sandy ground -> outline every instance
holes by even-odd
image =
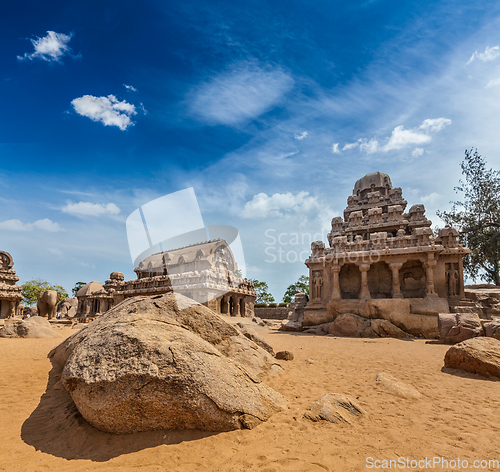
[[[272,344],[275,350],[291,350],[295,356],[293,361],[282,361],[286,372],[267,379],[266,383],[289,399],[289,409],[254,429],[215,434],[197,431],[161,431],[120,436],[99,432],[86,423],[78,413],[54,374],[50,375],[51,366],[46,353],[62,339],[0,339],[0,470],[15,471],[157,470],[162,471],[348,471],[367,470],[367,456],[376,460],[406,458],[413,460],[438,457],[448,460],[467,460],[470,468],[475,460],[500,460],[499,438],[500,428],[500,383],[474,375],[443,369],[443,360],[447,347],[418,340],[377,339],[367,340],[285,333],[258,327],[258,332]],[[343,393],[357,400],[368,414],[351,425],[322,422],[314,423],[303,418],[304,411],[327,392]],[[422,395],[421,399],[411,400],[396,396],[375,381],[376,375],[383,371],[418,388]],[[451,463],[449,467],[438,464],[436,470],[460,470]],[[66,337],[74,332],[69,327],[58,330]],[[428,470],[423,463],[411,470]]]

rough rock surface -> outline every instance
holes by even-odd
[[[413,399],[417,399],[421,397],[420,392],[412,386],[399,380],[392,376],[388,374],[384,373],[379,373],[376,377],[376,382],[380,383],[380,384],[390,392],[398,396],[405,398]]]
[[[492,337],[500,341],[500,321],[494,321],[487,323],[484,325],[485,335],[488,337]]]
[[[449,348],[445,355],[444,361],[445,367],[457,369],[477,374],[488,377],[492,376],[500,379],[500,341],[496,339],[487,337],[478,337],[464,341]]]
[[[67,316],[68,317],[73,317],[76,315],[78,306],[78,302],[77,298],[66,298],[58,304],[57,309],[57,313],[58,311],[61,315],[63,317]]]
[[[365,410],[354,400],[344,395],[335,393],[328,393],[315,402],[310,409],[305,412],[304,417],[313,421],[317,421],[324,420],[333,423],[342,423],[340,422],[351,424],[353,420],[362,415],[366,414]]]
[[[6,325],[0,329],[0,337],[9,338],[46,338],[59,337],[62,335],[53,330],[48,320],[41,317],[36,316],[23,320],[22,320]]]
[[[243,335],[255,343],[260,347],[266,351],[272,356],[274,357],[275,355],[273,348],[260,336],[252,329],[242,323],[237,323],[237,326]]]
[[[371,323],[369,319],[353,314],[343,314],[338,316],[328,329],[328,334],[336,336],[357,337],[377,337],[377,336],[371,327]]]
[[[384,319],[371,319],[371,327],[376,334],[381,337],[402,338],[407,338],[412,336],[399,328],[389,321]]]
[[[288,351],[280,351],[276,353],[276,359],[290,361],[294,359],[294,356],[292,352]]]
[[[438,323],[440,335],[440,339],[445,343],[450,344],[455,344],[471,338],[484,335],[484,331],[481,324],[479,316],[477,314],[467,313],[442,313],[438,315]]]
[[[286,319],[288,320],[283,320],[281,323],[281,329],[284,331],[300,332],[303,330],[302,323],[302,322],[297,321],[293,321]]]
[[[282,371],[282,367],[268,354],[209,309],[181,296],[169,293],[159,296],[130,298],[115,307],[70,337],[48,354],[55,366],[63,366],[62,381],[83,417],[96,428],[113,433],[128,433],[158,429],[196,429],[214,431],[224,431],[255,426],[283,408],[286,402],[281,395],[260,382],[264,376]]]

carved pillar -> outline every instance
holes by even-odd
[[[359,296],[359,299],[370,299],[371,297],[368,286],[368,282],[367,273],[370,267],[370,264],[366,263],[364,263],[359,265],[359,269],[361,273],[361,288]]]
[[[333,286],[331,299],[334,300],[338,300],[342,298],[341,295],[339,276],[339,274],[341,270],[341,265],[334,265],[332,266],[333,276]]]
[[[400,270],[403,264],[402,262],[393,262],[388,264],[392,272],[392,286],[393,298],[403,298],[403,296],[400,289],[399,270]]]
[[[240,315],[240,298],[238,297],[233,296],[233,311],[232,316],[239,317]]]
[[[433,274],[433,270],[437,263],[434,259],[434,253],[429,253],[428,257],[428,261],[423,264],[423,265],[426,270],[426,297],[436,297],[438,296],[435,291],[434,285]]]

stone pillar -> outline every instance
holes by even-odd
[[[364,263],[359,265],[359,269],[361,273],[361,287],[359,295],[359,299],[370,299],[371,297],[368,286],[368,282],[367,273],[370,267],[370,264],[366,263]]]
[[[392,284],[393,298],[403,298],[403,296],[400,289],[399,272],[403,264],[402,262],[393,262],[388,264],[392,272]]]
[[[238,297],[233,296],[233,312],[232,316],[239,317],[240,315],[240,298]]]
[[[434,259],[433,252],[427,257],[429,257],[428,261],[423,264],[423,265],[426,270],[426,297],[436,297],[438,296],[435,291],[434,285],[433,274],[433,270],[437,263]]]
[[[334,300],[339,300],[342,298],[341,295],[340,285],[339,274],[341,270],[341,265],[334,265],[332,266],[333,276],[333,286],[331,299]]]

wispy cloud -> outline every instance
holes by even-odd
[[[420,156],[423,155],[424,151],[424,149],[423,148],[419,148],[417,147],[412,151],[411,155],[415,158]]]
[[[488,62],[493,60],[500,56],[500,46],[496,46],[492,47],[486,47],[485,52],[483,53],[479,53],[476,51],[474,52],[469,60],[466,64],[467,65],[474,61],[476,59],[477,59],[484,62]]]
[[[308,212],[315,208],[318,208],[319,205],[316,197],[310,197],[308,192],[303,191],[296,194],[288,192],[282,194],[278,193],[269,196],[264,193],[260,193],[254,196],[250,201],[245,204],[241,217],[246,218],[282,217],[292,213],[301,213]]]
[[[336,154],[339,153],[340,153],[339,147],[339,143],[336,143],[332,144],[332,153]]]
[[[49,232],[59,232],[63,230],[58,223],[53,222],[49,219],[44,219],[38,220],[33,223],[24,223],[17,219],[13,219],[0,222],[0,230],[13,231],[33,231],[34,229],[38,229]]]
[[[81,201],[77,203],[69,203],[60,210],[63,212],[75,216],[82,217],[89,216],[93,216],[97,217],[105,215],[118,215],[121,210],[115,203],[101,204]]]
[[[129,91],[133,92],[137,92],[137,90],[134,86],[123,84],[124,87]]]
[[[280,68],[260,67],[249,63],[245,63],[219,75],[195,88],[188,97],[188,106],[190,114],[197,119],[213,125],[220,124],[232,126],[253,119],[266,112],[278,104],[282,98],[293,86],[294,80]]]
[[[488,88],[492,87],[496,87],[496,86],[500,85],[500,78],[496,78],[489,81],[486,86]]]
[[[121,131],[125,130],[130,126],[134,125],[129,116],[137,114],[135,106],[125,101],[119,101],[113,94],[106,97],[98,97],[90,95],[84,95],[83,97],[77,98],[71,102],[75,111],[81,115],[89,118],[96,122],[101,122],[106,126],[117,126]]]
[[[68,35],[61,33],[57,33],[53,31],[47,31],[47,35],[43,37],[38,37],[35,39],[30,39],[34,47],[34,52],[30,53],[25,53],[24,56],[17,56],[18,61],[24,61],[41,60],[49,62],[61,62],[62,58],[67,55],[75,59],[81,58],[81,55],[73,55],[71,49],[68,45],[73,35],[73,32]]]
[[[305,131],[299,134],[295,134],[294,136],[296,140],[302,140],[308,136],[308,131]]]

